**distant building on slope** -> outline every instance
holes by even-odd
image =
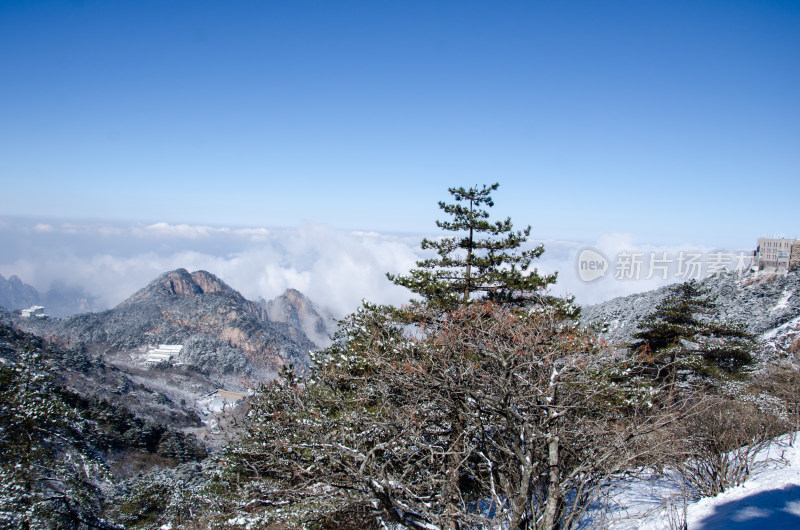
[[[234,403],[243,399],[248,396],[248,393],[240,392],[227,391],[222,389],[217,389],[216,396],[225,400],[230,403]]]
[[[784,270],[800,266],[800,240],[780,237],[768,238],[762,237],[757,239],[757,247],[755,253],[755,262],[759,270],[767,269]]]
[[[148,351],[145,361],[146,364],[155,365],[165,362],[169,362],[180,353],[183,347],[182,345],[169,345],[163,344],[158,346],[158,348],[153,348]]]
[[[21,318],[29,318],[33,317],[42,318],[46,316],[44,313],[44,306],[33,306],[29,308],[21,310]]]

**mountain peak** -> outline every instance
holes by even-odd
[[[162,274],[130,298],[125,302],[134,302],[153,297],[187,296],[192,297],[214,293],[226,293],[234,295],[239,294],[216,276],[204,270],[196,271],[190,274],[186,269],[181,268]]]
[[[263,307],[248,300],[213,274],[203,270],[192,272],[179,268],[160,275],[146,286],[111,310],[52,322],[25,322],[28,326],[38,325],[49,335],[67,344],[102,344],[106,347],[130,352],[151,344],[167,344],[182,345],[181,362],[210,373],[271,376],[287,364],[305,365],[309,363],[308,352],[317,346],[300,329],[281,322],[270,322]]]
[[[198,286],[203,294],[218,292],[235,292],[232,288],[219,278],[213,274],[204,270],[200,270],[192,273],[190,278],[193,280],[194,284]]]
[[[281,296],[284,297],[297,307],[306,305],[310,303],[308,299],[304,294],[297,290],[293,288],[287,288]]]
[[[268,302],[263,302],[262,306],[266,309],[269,320],[273,322],[280,322],[285,323],[292,327],[300,329],[316,344],[321,347],[327,346],[331,341],[330,337],[336,325],[336,320],[330,312],[318,307],[301,292],[290,287],[280,296]]]
[[[0,305],[8,309],[20,309],[39,304],[42,298],[39,292],[33,287],[23,282],[18,276],[13,275],[6,279],[0,274]]]

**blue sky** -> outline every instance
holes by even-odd
[[[431,232],[447,187],[499,181],[495,211],[522,226],[532,224],[537,238],[593,241],[607,233],[627,233],[643,243],[714,245],[750,249],[759,233],[800,232],[796,209],[778,204],[800,192],[800,2],[677,1],[365,2],[0,1],[0,177],[3,189],[2,214],[15,216],[288,228],[310,222],[341,229],[407,233]]]

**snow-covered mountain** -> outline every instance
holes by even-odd
[[[726,274],[707,278],[701,282],[702,286],[709,289],[718,306],[720,318],[745,323],[751,331],[764,341],[766,349],[763,353],[778,355],[796,351],[800,346],[800,288],[800,271],[778,273],[758,272],[744,275]],[[655,310],[656,305],[669,293],[669,286],[655,290],[613,299],[609,301],[582,308],[583,321],[587,323],[605,323],[609,327],[605,337],[614,343],[623,344],[631,340],[639,322]]]
[[[301,369],[309,364],[309,352],[322,346],[332,328],[316,305],[299,292],[291,290],[272,302],[256,303],[249,300],[210,272],[178,269],[161,275],[114,308],[103,312],[80,314],[65,318],[22,318],[19,313],[0,309],[0,323],[32,334],[53,345],[53,350],[67,352],[55,361],[64,377],[61,383],[82,400],[107,399],[112,406],[124,407],[145,421],[171,424],[183,434],[195,436],[207,447],[217,447],[223,442],[218,427],[225,415],[220,413],[225,402],[230,406],[289,364]],[[176,345],[181,350],[167,361],[159,364],[149,361],[151,348],[161,344]],[[83,360],[79,370],[59,366],[63,359],[69,360],[71,356]],[[306,333],[306,329],[313,333],[313,341]]]
[[[256,374],[275,373],[287,364],[308,365],[308,352],[318,347],[301,329],[282,322],[271,321],[264,307],[248,300],[217,277],[206,271],[189,272],[184,269],[177,269],[163,274],[113,309],[97,313],[83,314],[63,319],[19,319],[17,325],[21,328],[67,346],[102,347],[110,350],[129,352],[155,344],[174,344],[184,346],[178,361],[207,373]]]

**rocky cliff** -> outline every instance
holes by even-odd
[[[271,322],[284,323],[292,328],[302,330],[308,338],[320,347],[324,347],[330,344],[332,335],[336,327],[336,320],[330,312],[319,307],[296,289],[287,289],[282,295],[268,302],[262,299],[260,303],[266,311],[268,318]]]

